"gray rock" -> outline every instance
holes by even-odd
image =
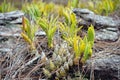
[[[3,19],[5,18],[3,17],[5,17],[3,13],[0,13],[0,20]]]
[[[78,25],[81,26],[81,25],[86,27],[86,26],[90,26],[91,24],[95,27],[96,31],[96,39],[98,40],[102,40],[107,41],[105,40],[110,41],[114,41],[118,40],[119,36],[119,29],[118,29],[120,26],[120,20],[114,20],[113,18],[105,16],[98,15],[94,14],[95,13],[87,9],[83,9],[75,8],[77,9],[73,9],[73,11],[76,15],[78,20]]]
[[[21,24],[22,22],[22,18],[19,18],[10,22],[12,24]]]
[[[87,61],[86,66],[90,66],[88,67],[87,68],[88,72],[87,76],[90,77],[89,74],[90,76],[92,70],[94,72],[93,76],[94,75],[95,80],[101,79],[102,80],[114,80],[112,79],[116,80],[119,80],[120,78],[120,73],[119,75],[120,71],[120,55],[112,54],[110,54],[104,53],[102,56],[96,57],[93,59]],[[99,53],[98,55],[100,55]]]
[[[74,11],[73,12],[78,16],[82,14],[93,14],[95,13],[87,9],[82,9],[76,8],[72,10]]]
[[[98,40],[111,41],[117,41],[119,37],[118,30],[119,29],[113,28],[107,28],[105,29],[97,30],[95,34],[95,38]]]
[[[25,14],[23,12],[19,11],[11,11],[13,12],[4,13],[4,17],[5,15],[4,19],[7,20],[13,20],[19,18],[20,18]]]
[[[87,9],[83,9],[75,8],[77,9],[73,9],[73,12],[77,15],[75,16],[82,18],[80,19],[84,21],[81,22],[83,23],[79,22],[79,25],[88,25],[92,24],[96,27],[95,28],[99,29],[109,27],[114,27],[112,28],[120,26],[120,20],[114,20],[113,18],[105,16],[102,16],[94,14],[95,13]],[[85,24],[88,23],[90,24]]]
[[[35,35],[38,36],[46,36],[46,33],[43,31],[39,30],[38,33],[37,31]]]
[[[24,13],[20,11],[11,11],[13,12],[1,13],[0,14],[0,25],[4,25],[9,23],[20,24],[22,23],[22,16],[24,16]]]

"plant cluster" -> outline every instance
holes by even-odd
[[[80,0],[78,6],[81,8],[86,8],[91,10],[98,14],[100,14],[108,16],[108,15],[116,10],[120,4],[120,0],[98,0],[100,1],[93,0],[89,0],[86,2],[83,1],[85,0],[81,0],[81,2]]]
[[[65,20],[66,20],[65,23],[60,23],[60,30],[64,39],[68,42],[68,44],[72,47],[75,54],[75,62],[76,62],[78,63],[81,58],[81,61],[80,62],[84,63],[88,58],[89,60],[89,58],[92,54],[92,47],[94,43],[94,35],[95,37],[94,27],[91,25],[88,29],[87,36],[86,36],[82,39],[81,37],[77,35],[78,31],[81,31],[79,30],[83,27],[79,27],[78,29],[77,24],[76,17],[74,13],[70,13],[64,12]]]
[[[14,5],[9,2],[8,2],[5,0],[3,1],[5,2],[1,3],[0,8],[0,12],[2,12],[2,13],[11,11],[15,10],[15,9]]]
[[[66,43],[61,44],[60,46],[56,45],[54,52],[50,60],[48,60],[44,68],[43,67],[43,72],[47,78],[53,77],[52,76],[52,75],[56,75],[55,78],[55,79],[59,79],[66,76],[71,66],[73,66],[73,60],[74,54],[70,53],[69,49],[68,48]]]
[[[31,24],[30,24],[29,20],[27,18],[23,17],[22,20],[22,28],[21,26],[22,30],[21,35],[26,42],[30,45],[30,49],[33,50],[37,49],[35,47],[35,33],[37,32],[38,28],[39,27]]]
[[[67,6],[69,7],[73,7],[74,8],[78,7],[79,3],[79,0],[68,0],[68,2]]]
[[[38,21],[38,23],[43,30],[44,31],[45,31],[48,41],[48,47],[51,48],[53,47],[53,41],[54,35],[57,29],[57,24],[56,26],[57,21],[57,17],[55,18],[54,19],[52,15],[50,18],[50,20],[49,20],[45,18],[40,18]]]
[[[54,12],[55,8],[55,4],[51,3],[45,3],[41,1],[37,2],[36,1],[31,4],[27,3],[22,7],[22,9],[26,14],[27,14],[34,20],[38,19],[38,17],[48,17],[49,16]],[[56,5],[56,7],[57,7],[57,6]]]
[[[57,8],[55,4],[51,3],[48,4],[41,2],[37,4],[34,4],[36,3],[31,4],[26,8],[24,8],[24,11],[30,15],[35,22],[36,26],[32,25],[27,19],[23,17],[23,24],[22,31],[23,31],[21,34],[25,41],[27,41],[29,45],[30,45],[32,50],[36,49],[34,42],[35,42],[35,33],[38,29],[39,28],[37,26],[39,26],[46,34],[48,46],[47,48],[52,49],[50,48],[54,49],[52,55],[52,57],[48,58],[45,54],[44,52],[44,56],[42,51],[41,55],[41,62],[46,62],[46,63],[43,68],[42,66],[43,73],[47,78],[51,78],[53,76],[51,75],[56,75],[55,79],[59,79],[66,76],[69,70],[69,67],[71,67],[74,65],[79,65],[80,63],[84,63],[91,57],[92,53],[92,48],[94,44],[94,37],[95,33],[94,31],[94,27],[91,25],[88,29],[87,35],[82,38],[78,35],[76,34],[81,30],[82,26],[77,26],[77,22],[75,14],[72,11],[71,13],[71,8],[58,7]],[[56,33],[57,35],[56,31],[60,31],[60,34],[57,36],[61,36],[62,42],[61,40],[61,44],[58,43],[54,44],[54,37]],[[76,0],[73,5],[72,7],[76,7],[77,3]],[[54,12],[54,10],[57,10],[58,8],[58,13]],[[58,48],[57,45],[61,45]],[[41,4],[41,5],[38,4],[42,3]],[[59,20],[62,19],[62,21]],[[51,15],[52,14],[54,15]],[[50,73],[51,72],[53,73]]]
[[[71,67],[78,65],[81,63],[84,63],[91,57],[92,53],[92,48],[94,44],[94,37],[95,33],[94,31],[94,27],[91,25],[88,29],[87,35],[82,38],[77,34],[80,30],[81,31],[82,26],[77,26],[77,22],[75,14],[72,12],[71,8],[78,7],[78,0],[76,0],[72,3],[73,2],[69,2],[69,5],[68,4],[67,7],[63,6],[59,5],[55,5],[54,3],[46,3],[41,1],[36,3],[36,1],[35,0],[32,4],[28,4],[28,3],[24,5],[22,10],[29,16],[28,20],[26,17],[22,17],[22,25],[21,29],[22,29],[21,35],[24,40],[30,47],[30,53],[35,53],[35,59],[36,57],[36,56],[40,56],[40,63],[46,63],[41,67],[42,69],[42,75],[46,76],[48,79],[53,77],[54,74],[55,76],[54,78],[59,80],[60,79],[64,79],[61,77],[66,77]],[[41,29],[46,33],[47,41],[47,47],[48,51],[52,49],[52,52],[51,56],[47,57],[43,50],[42,53],[37,54],[39,53],[38,48],[36,48],[36,44],[39,45],[36,41],[36,32],[40,29]],[[1,11],[5,12],[8,11],[10,5],[6,5],[6,2],[4,2],[2,6],[6,7]],[[61,42],[59,43],[55,42],[55,45],[54,42],[56,37],[55,36],[57,33],[57,36],[60,36]],[[59,31],[60,33],[59,35],[56,31]],[[68,7],[69,6],[71,6],[73,7]],[[33,60],[34,62],[34,59]],[[31,61],[30,62],[31,64]]]
[[[23,8],[23,11],[27,14],[29,15],[31,20],[36,21],[40,16],[41,18],[42,13],[39,9],[39,8],[36,4],[26,4],[25,7],[27,5],[27,7]]]
[[[98,0],[100,1],[92,0],[88,0],[87,2],[83,2],[86,0],[68,0],[68,2],[66,6],[55,4],[51,2],[52,3],[46,3],[41,0],[37,2],[36,0],[32,0],[34,1],[31,3],[25,3],[22,8],[23,12],[25,12],[27,16],[27,18],[25,17],[22,18],[22,25],[21,29],[22,29],[21,35],[23,39],[29,46],[30,53],[35,53],[35,57],[30,61],[26,64],[31,66],[32,61],[35,67],[37,67],[40,71],[41,69],[40,75],[45,76],[44,78],[48,79],[52,79],[61,80],[66,79],[66,76],[70,76],[69,73],[70,70],[76,66],[82,65],[83,64],[91,57],[93,53],[92,49],[94,45],[94,41],[95,35],[94,26],[90,25],[85,36],[81,37],[82,36],[78,35],[79,31],[83,31],[80,29],[84,26],[78,26],[77,23],[76,16],[72,11],[71,9],[74,8],[78,7],[83,8],[87,8],[94,11],[95,13],[100,14],[107,15],[117,9],[118,6],[120,2],[120,0]],[[45,40],[47,40],[47,46],[44,48],[41,47],[42,44],[37,43],[38,40],[35,34],[39,29],[45,32],[46,33]],[[4,1],[0,6],[0,12],[6,12],[10,11],[14,9],[13,5],[11,3],[7,3],[6,0],[4,0]],[[60,38],[60,42],[58,44],[56,37],[56,36],[60,36],[57,38]],[[28,74],[32,73],[32,69]],[[40,47],[40,51],[37,46],[39,46]],[[35,62],[36,63],[37,60],[37,64],[35,64],[34,63]],[[78,71],[74,71],[72,72],[76,72]],[[45,42],[46,43],[44,40],[43,43]],[[47,51],[44,50],[48,49],[47,50]],[[34,68],[33,72],[35,70]],[[40,58],[39,60],[37,59]],[[20,71],[19,69],[18,72]],[[39,51],[39,55],[38,53]]]

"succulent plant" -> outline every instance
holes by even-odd
[[[64,43],[62,44],[58,47],[55,47],[55,49],[52,56],[47,62],[44,68],[43,67],[43,72],[45,76],[49,78],[51,74],[51,76],[54,74],[48,72],[53,72],[56,76],[57,77],[54,77],[58,79],[63,77],[67,75],[67,71],[68,72],[70,68],[68,67],[73,66],[73,60],[74,54],[70,53],[67,47],[68,46],[61,46],[66,44],[68,43]]]

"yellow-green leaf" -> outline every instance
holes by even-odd
[[[91,52],[91,44],[89,43],[87,44],[86,45],[83,57],[82,56],[82,61],[83,63],[92,56],[89,54],[93,54]]]
[[[94,42],[95,33],[94,28],[92,25],[88,28],[88,41],[92,42],[91,43],[91,46],[93,46]]]
[[[32,42],[26,34],[22,33],[21,32],[21,36],[25,39],[24,40],[30,44],[31,46]]]

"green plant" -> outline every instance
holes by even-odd
[[[89,0],[86,2],[85,2],[82,0],[80,2],[79,0],[79,5],[77,5],[81,8],[85,8],[89,9],[93,11],[97,14],[99,14],[106,15],[106,16],[113,12],[117,9],[117,7],[120,3],[120,1],[118,0],[98,0],[100,1],[91,0],[93,1]]]
[[[44,6],[44,10],[43,11],[45,16],[49,16],[50,13],[51,14],[54,12],[55,4],[51,2],[52,3],[46,4]],[[48,14],[48,13],[49,13],[49,14]]]
[[[95,10],[96,13],[104,14],[107,15],[115,10],[116,6],[116,5],[113,0],[101,0],[96,6],[97,8]]]
[[[72,38],[73,37],[78,34],[76,33],[83,27],[77,28],[77,24],[76,17],[74,13],[69,13],[68,11],[64,11],[63,14],[65,18],[65,22],[64,23],[60,23],[60,27],[59,25],[60,31],[62,32],[62,36],[65,40],[66,39],[70,37]]]
[[[71,7],[75,8],[78,7],[79,1],[80,0],[68,0],[68,5],[66,6]]]
[[[5,13],[3,12],[8,12],[14,10],[15,10],[15,8],[11,3],[6,1],[7,0],[3,0],[5,1],[0,5],[0,12]]]
[[[88,41],[89,41],[92,47],[94,44],[95,33],[93,25],[92,25],[88,28],[87,37]]]
[[[78,64],[80,58],[82,63],[84,63],[88,58],[89,60],[89,58],[92,54],[92,47],[94,44],[94,35],[95,37],[94,27],[91,25],[88,29],[87,36],[84,37],[84,39],[80,38],[77,34],[79,30],[80,32],[80,29],[83,27],[79,27],[78,29],[77,24],[76,18],[74,13],[70,13],[66,11],[66,12],[64,11],[63,13],[65,18],[65,22],[64,23],[60,23],[60,31],[62,35],[63,39],[65,39],[71,47],[72,47],[75,54],[74,59],[74,63],[77,64]]]
[[[57,22],[57,17],[55,18],[54,19],[52,15],[50,18],[50,20],[45,18],[40,18],[38,21],[38,23],[43,30],[43,32],[44,30],[47,36],[48,42],[48,47],[51,48],[53,47],[53,38],[57,28],[56,24]]]
[[[74,61],[75,64],[78,64],[79,63],[79,59],[82,63],[86,63],[84,62],[91,57],[92,53],[92,47],[94,42],[94,38],[95,34],[93,26],[91,26],[88,28],[88,32],[87,36],[83,37],[85,38],[83,39],[76,35],[74,37],[70,37],[65,40],[72,46],[72,47],[75,54]]]
[[[45,67],[43,68],[43,72],[46,77],[49,78],[53,76],[55,74],[56,74],[55,77],[55,79],[65,79],[63,77],[67,76],[68,74],[69,76],[69,72],[68,72],[71,66],[73,66],[73,54],[71,53],[70,52],[66,45],[66,43],[61,43],[60,46],[56,45],[55,44],[55,49],[51,58],[52,59],[48,59],[50,60],[45,62],[47,62]]]
[[[32,3],[28,3],[23,6],[22,10],[26,13],[30,15],[30,18],[31,16],[33,20],[36,20],[40,17],[48,17],[52,14],[55,14],[55,8],[56,8],[54,3],[50,2],[52,3],[46,3],[42,1],[33,1]],[[57,5],[56,4],[56,6],[57,6]]]
[[[22,25],[22,31],[21,35],[24,39],[27,43],[28,41],[28,43],[30,46],[31,50],[35,50],[36,49],[35,46],[34,41],[35,43],[35,34],[38,29],[38,27],[30,24],[30,23],[27,18],[23,17],[22,19],[22,23],[23,27]]]
[[[32,20],[36,21],[38,18],[42,16],[42,13],[39,8],[36,4],[25,4],[27,5],[23,6],[23,11],[30,16]],[[26,6],[28,7],[25,7]]]

